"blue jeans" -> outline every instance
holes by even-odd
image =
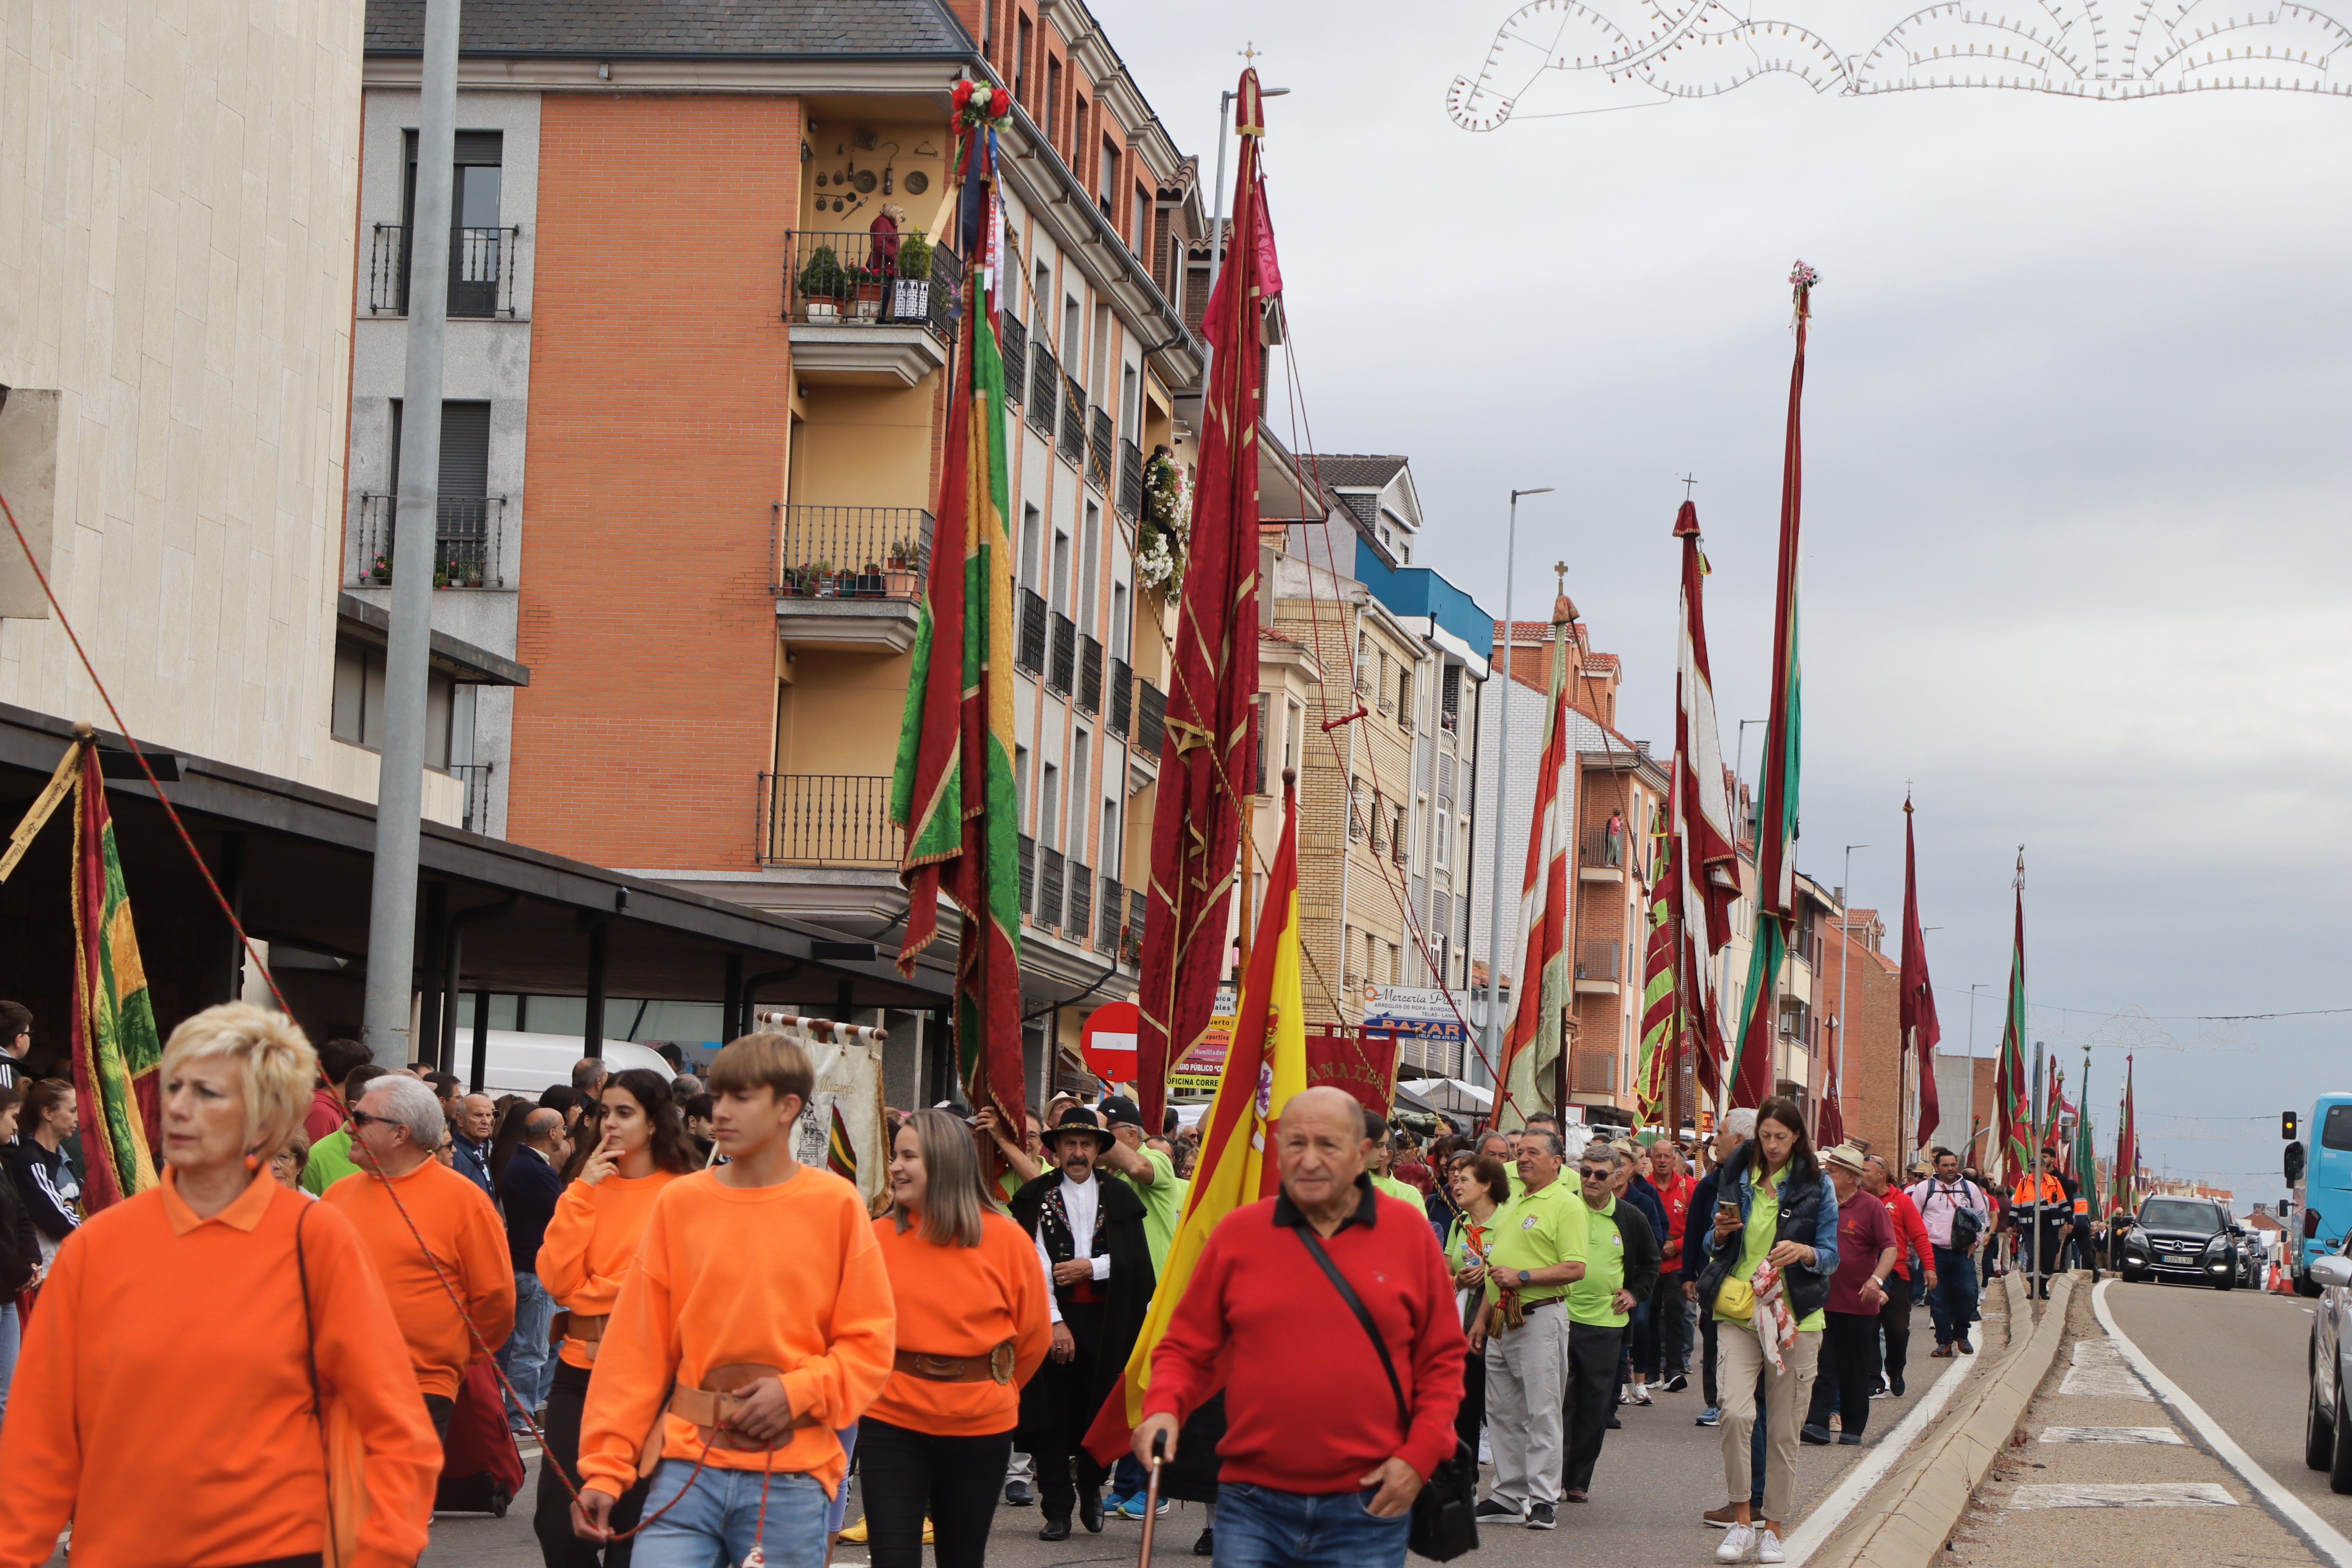
[[[770,1568],[823,1568],[829,1538],[827,1517],[831,1501],[820,1482],[806,1473],[704,1468],[698,1478],[691,1461],[665,1458],[655,1471],[643,1512],[649,1522],[635,1542],[632,1568],[723,1568],[740,1562],[751,1548],[761,1513],[763,1481],[766,1489],[765,1529],[758,1540]],[[691,1491],[672,1505],[691,1479]]]
[[[1245,1483],[1223,1482],[1219,1488],[1213,1554],[1215,1568],[1402,1568],[1407,1548],[1411,1512],[1383,1519],[1368,1512],[1373,1489],[1323,1495],[1297,1494]]]
[[[527,1403],[521,1415],[509,1409],[509,1428],[518,1435],[524,1434],[523,1415],[533,1415],[545,1401],[551,1379],[554,1356],[549,1339],[554,1302],[534,1272],[519,1272],[515,1275],[516,1306],[512,1331],[497,1355],[499,1365],[515,1394]]]
[[[1974,1259],[1952,1249],[1939,1247],[1933,1249],[1938,1285],[1927,1297],[1937,1345],[1949,1345],[1969,1335],[1969,1325],[1975,1319],[1979,1280]]]

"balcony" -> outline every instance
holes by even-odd
[[[1092,411],[1086,469],[1087,481],[1098,491],[1108,491],[1111,481],[1113,453],[1117,441],[1114,424],[1108,412],[1098,405]]]
[[[1047,931],[1058,931],[1061,926],[1065,890],[1066,863],[1061,852],[1041,846],[1037,851],[1036,906],[1033,913],[1033,923]]]
[[[778,504],[771,573],[781,634],[790,642],[904,653],[913,645],[927,574],[934,518],[921,508]]]
[[[1021,914],[1025,917],[1031,915],[1034,904],[1035,872],[1035,844],[1034,838],[1022,834],[1018,837],[1019,881],[1019,907]]]
[[[466,832],[487,833],[489,783],[494,763],[483,763],[467,764],[451,764],[446,771],[458,781],[464,791],[464,800],[460,826]]]
[[[1166,707],[1166,695],[1148,679],[1140,679],[1138,684],[1135,748],[1156,765],[1160,753],[1164,731]]]
[[[1062,381],[1060,370],[1045,341],[1040,338],[1032,344],[1026,411],[1031,426],[1045,438],[1052,440],[1056,427],[1058,391]]]
[[[1003,371],[1006,400],[1009,405],[1024,403],[1028,362],[1027,333],[1016,313],[1002,316],[1000,350]]]
[[[1627,836],[1622,827],[1613,833],[1603,826],[1582,829],[1580,836],[1580,879],[1590,882],[1622,882],[1631,849]]]
[[[1098,953],[1108,954],[1118,952],[1127,900],[1124,891],[1116,879],[1105,875],[1100,880],[1095,947]]]
[[[1121,961],[1132,963],[1139,963],[1145,927],[1145,918],[1148,906],[1148,897],[1142,889],[1129,889],[1127,896],[1128,910]]]
[[[903,856],[904,832],[887,818],[892,780],[888,775],[782,774],[760,773],[761,861],[762,865],[897,868]]]
[[[1083,942],[1091,929],[1093,919],[1094,875],[1089,868],[1072,859],[1066,866],[1067,910],[1064,928],[1066,939],[1073,942]]]
[[[505,497],[438,497],[434,569],[436,587],[503,589],[511,585],[503,578],[500,549]],[[383,494],[363,494],[347,559],[344,586],[378,587],[391,584],[396,498]]]
[[[1130,521],[1138,520],[1142,509],[1142,458],[1139,447],[1131,440],[1121,439],[1119,447],[1118,483],[1116,500],[1117,510]]]
[[[1044,599],[1033,591],[1024,588],[1018,593],[1015,660],[1016,668],[1037,679],[1043,679],[1047,647],[1047,613]]]
[[[1103,648],[1092,637],[1081,635],[1078,639],[1077,677],[1075,706],[1088,716],[1097,715],[1100,711],[1102,692]]]
[[[1572,1057],[1571,1093],[1614,1094],[1616,1090],[1616,1071],[1619,1055],[1612,1050],[1579,1050]]]
[[[1064,375],[1062,390],[1062,410],[1058,443],[1058,451],[1073,467],[1083,469],[1085,465],[1087,402],[1083,387],[1074,379]]]
[[[1046,691],[1065,697],[1073,694],[1076,639],[1074,622],[1057,612],[1050,616],[1051,633],[1049,657],[1045,680]]]
[[[1584,940],[1577,943],[1574,989],[1577,994],[1614,995],[1620,993],[1623,977],[1621,965],[1622,944],[1612,940]]]
[[[1110,710],[1106,727],[1108,733],[1123,742],[1129,738],[1134,702],[1134,683],[1131,670],[1124,660],[1111,659],[1109,679]]]
[[[519,245],[520,227],[453,228],[447,287],[446,316],[453,319],[513,318],[513,259]],[[406,316],[411,281],[410,226],[379,224],[374,226],[369,276],[369,309],[372,316]]]
[[[786,234],[782,316],[789,325],[793,367],[803,382],[823,384],[911,387],[944,365],[960,321],[964,279],[962,262],[948,246],[905,237],[877,237],[866,232],[792,231]]]

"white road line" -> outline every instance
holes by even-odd
[[[2167,1375],[2121,1331],[2108,1307],[2105,1294],[2113,1281],[2102,1281],[2093,1291],[2094,1309],[2100,1324],[2149,1385],[2262,1499],[2296,1528],[2322,1557],[2342,1568],[2352,1568],[2352,1542],[2277,1481],[2242,1449],[2203,1409]]]
[[[2074,1508],[2177,1507],[2239,1506],[2218,1482],[2189,1482],[2186,1483],[2050,1483],[2018,1486],[2008,1506],[2019,1510],[2040,1510]]]
[[[2036,1440],[2047,1444],[2182,1445],[2184,1441],[2177,1432],[2167,1426],[2049,1426],[2042,1430]]]
[[[1791,1532],[1784,1545],[1787,1564],[1799,1568],[1837,1531],[1874,1485],[1898,1462],[1924,1429],[1936,1419],[1961,1383],[1963,1370],[1973,1363],[1956,1358],[1945,1363],[1940,1373],[1902,1421],[1879,1439]]]

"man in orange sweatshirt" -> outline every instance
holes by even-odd
[[[814,1089],[814,1071],[802,1047],[781,1035],[755,1034],[730,1042],[712,1063],[713,1136],[729,1163],[678,1178],[661,1190],[608,1323],[583,1415],[574,1531],[585,1541],[610,1542],[612,1506],[640,1474],[651,1474],[633,1568],[707,1568],[715,1562],[741,1563],[756,1544],[769,1568],[823,1568],[829,1539],[829,1500],[844,1483],[847,1460],[836,1432],[854,1425],[890,1376],[896,1344],[895,1300],[879,1245],[856,1187],[836,1176],[793,1159],[791,1131]]]
[[[446,1136],[446,1117],[430,1086],[403,1073],[376,1079],[351,1112],[353,1152],[361,1170],[330,1186],[322,1198],[351,1219],[382,1282],[406,1340],[416,1379],[437,1435],[446,1440],[457,1394],[467,1366],[494,1354],[513,1327],[517,1292],[502,1220],[481,1190],[432,1156]]]

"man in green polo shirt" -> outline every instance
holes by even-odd
[[[1655,1288],[1659,1268],[1659,1247],[1643,1215],[1633,1205],[1620,1203],[1614,1190],[1622,1162],[1611,1145],[1595,1142],[1580,1161],[1580,1208],[1586,1226],[1586,1268],[1568,1294],[1569,1331],[1566,1391],[1567,1454],[1563,1475],[1563,1496],[1570,1502],[1585,1502],[1612,1410],[1631,1310]]]
[[[1557,1132],[1531,1131],[1520,1136],[1517,1164],[1524,1190],[1498,1208],[1487,1224],[1492,1247],[1483,1273],[1489,1312],[1473,1330],[1474,1352],[1484,1339],[1488,1427],[1495,1467],[1494,1488],[1475,1510],[1480,1520],[1519,1519],[1530,1529],[1555,1529],[1564,1456],[1562,1414],[1569,1333],[1561,1300],[1585,1272],[1588,1226],[1582,1205],[1560,1176],[1564,1150]]]
[[[1116,1141],[1102,1157],[1102,1163],[1127,1182],[1145,1205],[1144,1232],[1157,1278],[1165,1270],[1166,1256],[1181,1215],[1187,1184],[1178,1180],[1171,1156],[1160,1151],[1148,1147],[1140,1113],[1134,1102],[1123,1097],[1106,1097],[1097,1108]]]

